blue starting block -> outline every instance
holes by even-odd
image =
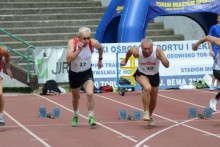
[[[188,114],[189,112],[189,118],[194,118],[198,117],[198,112],[196,108],[189,108]]]
[[[59,118],[60,116],[60,108],[53,108],[52,113],[52,114],[54,117],[55,118]]]
[[[134,110],[133,112],[133,116],[134,120],[140,120],[141,118],[141,111],[137,110]]]
[[[204,119],[207,119],[212,118],[212,109],[210,108],[204,108]]]
[[[127,120],[128,119],[128,115],[127,110],[123,109],[120,109],[119,112],[119,119],[122,120]]]
[[[44,118],[48,116],[47,115],[46,107],[40,107],[39,110],[39,116],[40,118]]]

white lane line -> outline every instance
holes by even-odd
[[[105,121],[99,123],[103,124],[107,124],[105,125],[114,124],[134,124],[141,123],[142,125],[143,121],[143,120],[138,121],[138,120],[136,121],[120,121],[111,122],[109,121],[107,122]],[[68,123],[64,123],[60,124],[40,124],[26,125],[23,126],[27,127],[46,127],[61,126],[70,126],[70,124]],[[170,123],[169,121],[165,120],[158,120],[160,121],[155,121],[156,124],[161,123]],[[7,125],[7,126],[4,127],[11,128],[19,128],[19,126],[11,125],[12,126]],[[208,121],[211,122],[215,121],[219,122],[220,120],[216,119],[212,119],[214,120],[205,120],[207,123]],[[204,122],[204,120],[196,119],[193,121],[200,122]],[[80,123],[80,125],[82,125],[83,127],[83,125],[87,126],[89,124],[87,123]],[[188,119],[184,120],[176,120],[174,121],[180,122],[188,120]]]
[[[198,131],[209,134],[209,135],[214,136],[218,138],[220,138],[220,136],[219,136],[215,134],[204,131],[190,126],[184,124],[186,123],[194,120],[197,119],[196,117],[195,119],[187,120],[180,123],[178,123],[176,124],[161,130],[147,137],[134,146],[135,147],[139,147],[144,143],[150,139],[162,133],[175,127],[181,125],[185,126]]]
[[[140,147],[140,145],[141,145],[147,141],[148,140],[156,136],[161,133],[166,131],[177,126],[190,121],[192,120],[188,120],[183,122],[182,122],[178,124],[173,125],[169,127],[163,129],[155,133],[154,133],[151,135],[142,140],[143,141],[137,142],[139,143],[134,146],[135,147]]]
[[[208,91],[200,89],[195,89],[195,91],[200,91],[201,92],[208,93],[217,94],[219,92],[217,91]]]
[[[185,124],[181,124],[184,126],[192,129],[198,131],[209,135],[212,136],[219,138],[220,138],[220,136],[216,134],[205,131],[191,126]]]
[[[138,143],[138,141],[120,132],[109,127],[102,124],[98,122],[96,122],[96,123],[104,128],[105,128],[119,135],[119,136],[123,136],[124,138],[128,138],[127,139],[132,141],[136,143],[137,141]],[[73,113],[73,110],[70,109],[58,103],[47,98],[43,96],[34,94],[35,95],[44,99],[48,101],[61,107],[64,109]],[[80,114],[80,116],[88,120],[88,117],[85,116]]]
[[[116,103],[129,107],[137,110],[143,111],[144,110],[137,107],[132,106],[128,104],[126,104],[116,100],[103,96],[95,94],[93,94],[99,97],[103,98]],[[174,123],[178,123],[178,122],[165,117],[158,115],[154,113],[154,115],[158,117],[169,121]]]
[[[37,139],[31,139],[31,141],[37,141]],[[47,141],[50,139],[43,139],[41,140]]]
[[[220,137],[215,134],[209,132],[203,131],[205,130],[198,129],[188,125],[184,124],[184,123],[192,121],[199,119],[198,118],[187,120],[179,123],[176,121],[166,118],[159,115],[154,114],[154,115],[164,119],[165,118],[165,119],[175,123],[175,125],[168,127],[155,133],[150,136],[153,136],[149,138],[148,136],[147,139],[148,140],[153,137],[159,134],[172,128],[183,124],[183,126],[190,128],[194,130],[208,134],[209,134],[218,138],[218,137]],[[143,110],[127,104],[111,99],[100,95],[95,94],[95,95],[106,99],[120,104],[136,109],[138,109],[143,111]],[[159,95],[161,96],[169,99],[178,101],[189,104],[198,106],[199,107],[205,108],[204,106],[193,104],[195,103],[190,103],[186,101],[183,101],[179,100],[169,97],[163,95]],[[139,146],[145,142],[141,141],[142,143],[140,145],[138,144]]]
[[[45,147],[51,147],[49,144],[35,134],[28,129],[14,118],[9,114],[5,111],[4,110],[4,114],[7,116],[19,126],[32,136],[37,140],[42,143]]]
[[[193,120],[188,120],[181,123],[179,123],[176,121],[170,120],[172,119],[165,118],[161,116],[157,115],[154,114],[154,115],[159,117],[162,118],[163,118],[172,122],[176,123],[178,123],[174,125],[164,129],[165,130],[169,130],[167,129],[172,128],[178,125],[180,125],[187,122],[191,121]],[[142,110],[142,109],[137,108],[130,105],[128,105],[124,103],[118,102],[120,101],[113,100],[109,98],[105,97],[95,94],[97,96],[102,97],[120,104],[125,105],[129,107],[137,109]],[[63,108],[69,111],[73,112],[73,111],[67,108],[62,105],[60,105],[60,104],[53,101],[45,97],[43,97],[44,99],[45,99],[57,105],[58,105]],[[161,96],[172,99],[172,100],[176,100],[176,99],[161,95],[159,96]],[[103,125],[99,123],[96,124],[100,124],[98,125],[103,126],[105,128],[107,127],[108,130],[108,127]],[[124,138],[128,138],[130,141],[131,139],[132,141],[131,137],[130,139],[129,138],[129,136],[124,135],[127,136]],[[80,116],[86,119],[88,119],[88,118],[82,115]],[[133,142],[137,142],[137,140],[133,140],[133,141]],[[162,130],[160,131],[159,132],[163,133],[161,132],[165,132]],[[197,105],[200,107],[205,107],[203,106]],[[188,126],[188,125],[183,124],[185,125],[183,126]],[[39,96],[35,94],[33,95]],[[189,126],[190,127],[192,128],[194,127]],[[151,134],[155,136],[157,135]],[[110,130],[112,130],[111,127]],[[117,133],[117,132],[118,131],[114,132]],[[194,103],[189,103],[192,104]],[[41,97],[43,96],[41,96],[39,97]],[[197,129],[196,127],[195,129]],[[201,131],[203,131],[202,129]],[[157,134],[156,132],[155,134]]]
[[[196,128],[185,124],[185,123],[196,120],[199,118],[194,118],[196,119],[192,119],[181,122],[166,128],[155,133],[149,136],[143,140],[139,142],[139,143],[134,146],[136,147],[140,147],[140,145],[152,138],[156,136],[157,135],[161,134],[161,133],[166,131],[172,128],[177,126],[182,125],[186,127],[190,128],[194,130],[208,134],[212,136],[214,136],[218,138],[220,137],[220,136],[217,135],[203,130],[199,129]],[[203,106],[199,105],[185,101],[180,100],[166,96],[159,94],[158,94],[159,96],[169,99],[176,101],[177,101],[189,104],[203,108],[206,108]],[[220,112],[216,112],[214,114],[218,113]]]
[[[164,97],[164,98],[176,101],[188,104],[192,105],[203,108],[207,108],[204,106],[199,105],[186,101],[177,99],[166,96],[159,94],[157,95],[163,97]]]
[[[211,136],[213,135],[205,134],[203,135],[206,136]],[[220,136],[220,134],[216,134],[214,135]]]
[[[116,136],[119,138],[125,138],[122,136]],[[128,137],[135,138],[135,136],[134,136],[130,136]]]
[[[173,98],[159,94],[158,95],[167,99],[168,99],[180,102],[192,105],[202,108],[207,108],[207,106],[198,105],[196,104],[185,101]],[[217,110],[216,112],[220,112],[220,111]],[[209,91],[209,93],[210,93],[210,92]],[[215,114],[215,113],[214,112],[214,114]]]

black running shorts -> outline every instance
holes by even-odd
[[[135,79],[137,75],[138,76],[142,76],[140,75],[146,76],[149,80],[149,84],[150,82],[151,86],[156,87],[158,87],[160,82],[160,80],[159,73],[158,73],[154,75],[147,75],[142,73],[137,69],[133,76],[134,76]]]
[[[213,69],[213,74],[215,78],[219,81],[220,81],[220,70],[217,70]]]
[[[71,88],[78,88],[82,85],[88,80],[90,80],[94,81],[92,69],[91,68],[87,70],[82,72],[74,72],[70,70],[69,71],[69,84]]]

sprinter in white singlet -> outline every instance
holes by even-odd
[[[153,112],[156,106],[156,102],[158,93],[158,88],[160,80],[159,73],[159,67],[160,61],[164,67],[168,68],[169,66],[169,62],[161,48],[154,47],[153,43],[151,39],[144,38],[141,42],[141,44],[140,48],[136,47],[132,47],[126,54],[126,55],[125,59],[121,61],[120,66],[125,66],[131,55],[132,56],[133,54],[133,57],[138,58],[138,67],[134,75],[135,78],[137,82],[141,85],[143,90],[142,93],[142,99],[144,110],[143,120],[148,121],[148,126],[153,126],[154,122],[152,118]]]
[[[91,61],[93,49],[94,48],[98,49],[98,53],[99,55],[97,64],[99,69],[103,66],[102,60],[103,58],[103,50],[102,46],[97,40],[90,38],[91,32],[90,28],[85,27],[81,27],[78,32],[78,36],[73,39],[70,39],[68,43],[68,48],[67,55],[66,59],[69,64],[69,83],[72,90],[72,103],[74,112],[73,117],[71,124],[75,128],[78,124],[79,110],[80,88],[82,84],[86,92],[88,102],[87,104],[88,110],[89,124],[92,126],[96,125],[94,115],[94,105],[93,92],[94,84],[93,73],[91,67]]]

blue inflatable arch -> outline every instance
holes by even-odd
[[[145,36],[145,32],[149,22],[153,19],[158,16],[171,16],[175,15],[182,16],[186,16],[197,22],[202,28],[206,34],[208,34],[209,28],[216,23],[216,14],[220,13],[220,0],[112,0],[109,5],[101,21],[100,22],[96,32],[96,39],[103,43],[107,43],[130,42],[139,42]]]

